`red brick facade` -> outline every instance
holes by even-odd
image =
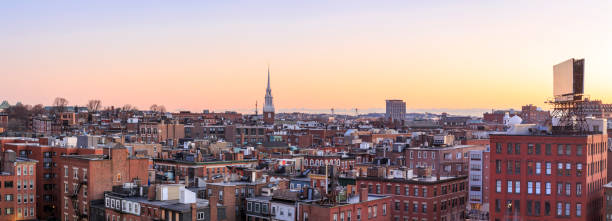
[[[506,220],[513,217],[530,220],[602,220],[604,208],[603,186],[607,181],[607,135],[603,134],[593,135],[563,136],[491,135],[491,145],[489,193],[490,213],[491,220]]]

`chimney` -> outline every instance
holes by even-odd
[[[191,220],[197,220],[197,208],[196,203],[191,203]]]
[[[362,188],[360,189],[359,200],[361,202],[366,202],[368,199],[368,189],[366,188]]]
[[[155,200],[156,196],[156,186],[157,185],[153,184],[149,186],[147,192],[147,199],[151,201]]]
[[[210,215],[210,220],[218,220],[217,214],[217,210],[218,196],[212,195],[208,197],[209,201]]]
[[[177,173],[175,171],[174,176],[175,180],[175,184],[179,184],[180,179]]]
[[[185,187],[189,187],[189,176],[188,175],[184,177]]]

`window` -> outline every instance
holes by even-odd
[[[521,170],[521,164],[519,163],[522,163],[518,160],[516,161],[515,162],[515,174],[520,174]]]
[[[518,193],[516,194],[520,193],[520,181],[516,180],[518,181],[515,181],[515,193]]]
[[[565,166],[566,170],[566,175],[569,176],[571,175],[571,163],[566,163],[566,168]]]
[[[74,169],[73,167],[73,177],[74,179],[78,179],[78,171],[79,169],[75,167]]]
[[[496,192],[499,192],[497,193],[501,192],[501,187],[502,189],[501,184],[501,180],[496,180]]]
[[[496,153],[501,153],[502,151],[502,144],[500,143],[496,143]]]
[[[197,215],[197,220],[204,220],[204,214],[206,213],[202,212],[198,212]]]
[[[533,182],[529,181],[527,183],[527,192],[528,194],[532,194],[533,192]]]
[[[546,216],[550,215],[551,207],[550,203],[549,202],[545,202],[545,214]]]
[[[386,208],[387,204],[383,204],[382,207],[383,216],[386,216],[387,212],[387,206]],[[376,215],[376,212],[375,213]]]
[[[547,195],[551,195],[551,184],[550,182],[546,182],[545,185],[545,194]]]
[[[535,185],[535,194],[539,194],[537,195],[541,194],[541,182],[536,182]]]
[[[565,203],[565,216],[570,216],[570,210],[571,204],[569,203]]]
[[[541,144],[535,144],[535,153],[536,155],[540,155],[541,153]]]
[[[546,162],[546,175],[551,175],[551,171],[552,167],[551,169],[552,166],[550,162]]]
[[[528,144],[528,147],[527,154],[530,155],[534,154],[534,145],[532,144]]]
[[[499,199],[495,199],[495,210],[496,212],[500,212],[501,208],[500,201]]]
[[[557,175],[562,176],[563,174],[563,163],[558,163],[558,166]]]
[[[557,183],[557,195],[561,195],[562,194],[563,184],[561,183]]]
[[[576,155],[578,156],[582,156],[583,152],[583,146],[581,145],[577,145],[576,148]]]
[[[564,149],[564,145],[560,144],[558,144],[557,147],[557,151],[558,153],[556,154],[560,155],[558,156],[563,155]]]
[[[512,193],[513,191],[513,181],[507,181],[507,191],[508,193]]]
[[[251,212],[252,210],[252,202],[248,202],[247,205],[247,211]]]
[[[532,215],[533,211],[532,213],[532,202],[533,201],[529,200],[527,202],[527,215]]]
[[[571,145],[567,144],[569,145],[566,145],[566,155],[569,156],[571,155]]]
[[[551,155],[552,153],[552,149],[551,151],[552,147],[551,149],[551,144],[546,144],[545,147],[545,154],[547,155]]]
[[[501,173],[501,160],[497,160],[495,161],[496,165],[496,173],[499,173],[497,174]]]
[[[583,170],[582,165],[581,163],[577,163],[576,168],[576,176],[581,176],[582,174],[582,168]]]
[[[18,166],[17,169],[17,174],[15,175],[20,176],[21,174],[21,166]]]
[[[562,214],[562,204],[563,203],[559,202],[557,204],[557,216],[561,216]]]
[[[372,207],[372,212],[374,213],[374,217],[378,216],[377,215],[376,213],[378,212],[378,206],[374,205],[376,206]]]
[[[69,174],[68,170],[68,167],[66,166],[64,166],[64,177],[68,177],[68,172]]]
[[[520,144],[516,143],[518,144],[515,144],[515,154],[520,155],[520,151],[521,147]]]
[[[576,206],[576,216],[579,217],[581,216],[581,213],[582,207],[581,203],[577,203]]]
[[[356,217],[357,221],[360,221],[361,219],[361,208],[358,208],[357,211]]]
[[[529,161],[527,163],[527,173],[528,175],[532,175],[533,173],[533,162]]]
[[[535,166],[536,164],[536,171],[535,171],[537,175],[540,175],[541,173],[541,164],[540,162],[536,162]]]
[[[508,162],[507,160],[507,174],[511,174],[513,173],[513,169],[514,165],[513,161],[509,160]]]
[[[414,196],[418,197],[419,195],[419,189],[415,187],[413,190]]]
[[[571,185],[570,183],[566,183],[566,188],[565,193],[566,191],[566,196],[570,196],[571,194]]]
[[[577,196],[581,196],[582,194],[582,185],[581,183],[577,183],[576,186],[576,194]]]

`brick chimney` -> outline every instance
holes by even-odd
[[[208,197],[209,202],[210,214],[210,220],[218,220],[218,216],[217,211],[218,196],[212,195]]]
[[[196,203],[191,203],[191,220],[197,220],[197,207]]]
[[[175,184],[179,184],[180,179],[176,172],[174,173],[175,183]]]
[[[368,189],[366,188],[361,188],[360,190],[359,197],[359,201],[362,202],[366,202],[368,199]]]
[[[147,192],[148,190],[147,195],[147,199],[151,201],[155,200],[156,196],[156,186],[157,185],[153,184],[149,186]]]
[[[189,187],[189,176],[186,176],[184,177],[185,187]]]

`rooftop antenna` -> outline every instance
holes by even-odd
[[[258,104],[256,99],[255,110],[255,114],[257,117],[258,113]]]
[[[356,117],[357,116],[359,116],[358,112],[358,108],[355,108]]]

